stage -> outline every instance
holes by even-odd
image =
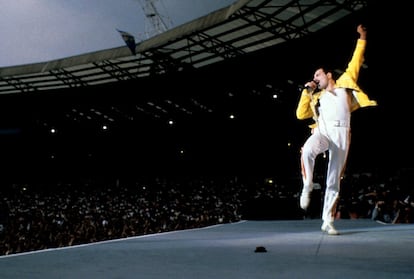
[[[235,223],[218,225],[204,228],[140,236],[85,245],[18,254],[0,257],[0,279],[10,278],[17,279],[23,278],[38,279],[58,278],[62,279],[85,278],[169,278],[192,279],[235,278],[239,279],[286,278],[377,278],[413,278],[414,270],[414,224],[381,224],[368,219],[338,219],[335,224],[341,235],[337,236],[330,236],[320,231],[321,220],[317,219],[307,220],[278,220],[242,221]]]

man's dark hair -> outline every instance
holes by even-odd
[[[321,69],[326,73],[330,73],[332,74],[332,78],[335,79],[339,78],[339,76],[344,72],[337,70],[335,70],[331,67],[324,66],[320,66],[320,67],[316,69]]]

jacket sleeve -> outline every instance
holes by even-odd
[[[314,116],[311,106],[311,100],[312,102],[311,95],[308,93],[307,89],[304,89],[299,100],[296,111],[296,117],[301,120],[310,118]]]
[[[352,81],[356,83],[358,79],[359,75],[360,69],[364,61],[364,55],[366,47],[366,40],[364,40],[358,39],[357,42],[353,55],[350,62],[349,61],[348,66],[345,72],[347,73],[346,77],[350,79],[350,83]]]
[[[335,84],[339,87],[347,88],[353,90],[355,99],[352,104],[351,111],[353,111],[361,107],[372,106],[376,106],[377,102],[373,100],[370,100],[368,96],[359,88],[357,82],[359,75],[360,69],[364,61],[364,54],[366,46],[366,40],[358,39],[355,50],[346,70],[338,79]]]

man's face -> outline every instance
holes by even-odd
[[[319,89],[324,89],[328,86],[328,82],[329,78],[328,76],[323,69],[319,69],[315,71],[313,81],[317,84]]]

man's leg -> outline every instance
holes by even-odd
[[[321,228],[324,231],[328,232],[328,234],[335,235],[340,234],[335,228],[333,224],[335,217],[336,209],[339,196],[341,177],[343,173],[349,148],[349,134],[347,128],[336,128],[335,133],[331,133],[331,137],[336,144],[331,144],[329,152],[329,158],[326,182],[326,186],[323,209],[322,216],[323,224]]]
[[[307,140],[302,148],[301,153],[301,164],[302,172],[303,186],[300,198],[300,207],[305,210],[307,209],[310,203],[310,199],[311,193],[313,189],[313,175],[316,157],[323,152],[327,150],[328,146],[328,142],[326,138],[320,134],[316,129],[315,131]]]

